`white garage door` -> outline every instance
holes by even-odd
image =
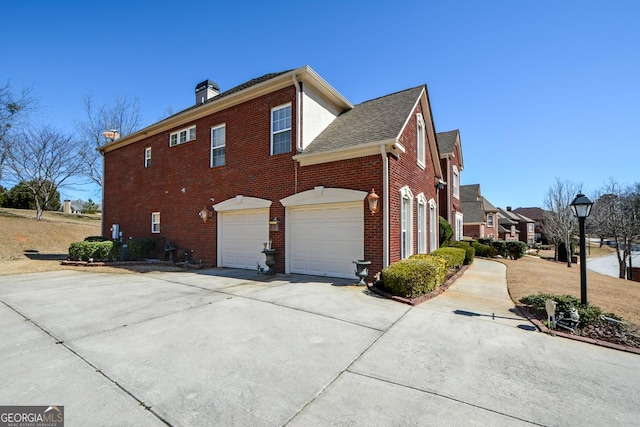
[[[364,249],[364,218],[362,201],[354,203],[338,203],[290,208],[288,212],[289,218],[288,224],[290,240],[289,251],[290,272],[295,273],[335,277],[354,278],[355,265],[351,261],[363,258]]]
[[[219,229],[221,236],[221,266],[226,267],[246,269],[256,269],[257,262],[264,266],[265,257],[262,252],[264,243],[268,242],[269,236],[269,209],[250,209],[222,213],[222,223]]]

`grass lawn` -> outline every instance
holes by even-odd
[[[536,257],[527,256],[518,260],[499,260],[507,266],[507,279],[510,296],[516,302],[526,295],[542,293],[555,294],[569,294],[580,298],[580,272],[579,265],[573,264],[572,268],[568,268],[566,264]],[[598,306],[606,312],[612,312],[635,324],[640,324],[640,283],[607,276],[587,270],[588,300],[590,304]]]

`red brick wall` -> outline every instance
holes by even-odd
[[[389,156],[389,187],[390,221],[389,231],[390,237],[390,263],[399,261],[401,254],[400,247],[401,243],[400,222],[401,188],[405,186],[409,187],[414,197],[412,217],[413,229],[413,253],[417,253],[418,238],[417,229],[417,197],[419,193],[423,193],[427,201],[431,199],[438,200],[435,184],[435,176],[432,158],[428,138],[426,142],[425,170],[417,165],[417,114],[422,112],[421,103],[417,107],[412,114],[400,138],[400,142],[407,151],[397,159],[393,156]],[[436,248],[429,248],[429,210],[427,205],[427,251],[430,252]],[[428,117],[425,117],[425,122],[428,122]],[[435,213],[438,215],[438,208]]]

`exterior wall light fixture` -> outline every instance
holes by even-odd
[[[199,212],[199,216],[203,221],[205,223],[210,219],[212,218],[212,213],[205,205]]]
[[[269,221],[269,230],[272,231],[279,231],[279,226],[281,221],[277,218],[279,217],[274,217],[273,220]]]
[[[371,192],[366,198],[369,204],[369,208],[371,212],[372,216],[373,215],[378,211],[378,202],[380,197],[375,193],[374,189],[373,188]]]

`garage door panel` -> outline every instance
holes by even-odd
[[[337,204],[294,208],[290,212],[290,253],[291,272],[316,275],[353,278],[354,272],[352,260],[363,258],[363,242],[364,218],[361,203],[341,203]]]
[[[258,261],[262,266],[264,263],[264,256],[261,252],[263,247],[263,243],[268,241],[269,237],[268,224],[268,209],[255,210],[224,212],[222,216],[222,222],[220,230],[222,237],[221,241],[222,261],[221,266],[226,267],[248,269],[255,269]]]

